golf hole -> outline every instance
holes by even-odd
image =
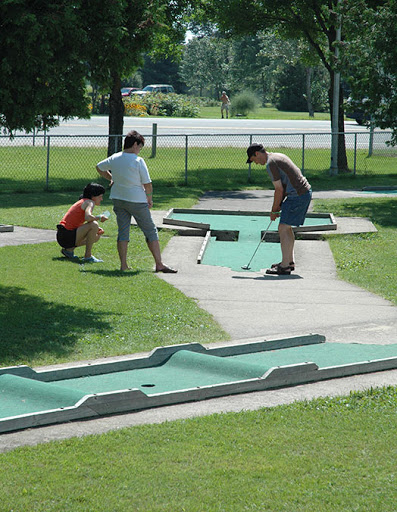
[[[239,231],[237,230],[211,230],[211,236],[215,236],[216,237],[216,241],[224,241],[237,242],[239,238]]]
[[[148,388],[155,387],[155,384],[142,384],[141,387],[146,387]]]

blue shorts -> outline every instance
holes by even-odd
[[[117,217],[118,231],[118,241],[130,241],[130,236],[131,218],[133,216],[138,226],[144,233],[147,241],[150,242],[158,240],[158,234],[157,229],[152,219],[149,208],[148,203],[141,203],[133,202],[117,199],[113,199],[114,211]]]
[[[300,196],[287,197],[281,206],[280,224],[285,224],[291,226],[300,226],[304,223],[305,217],[309,207],[312,195],[312,191],[310,189],[308,192]]]

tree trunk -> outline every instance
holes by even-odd
[[[314,111],[312,102],[311,81],[313,72],[313,68],[307,66],[306,71],[306,96],[307,106],[309,114],[309,117],[314,117]]]
[[[339,98],[338,121],[338,130],[340,135],[338,137],[338,167],[339,171],[345,173],[349,172],[346,150],[345,136],[344,125],[344,116],[343,95],[343,91],[341,86],[340,89]]]
[[[340,86],[339,97],[338,120],[338,126],[334,128],[333,123],[332,115],[333,109],[333,84],[334,80],[333,73],[330,73],[331,85],[329,91],[329,99],[331,118],[331,129],[332,133],[338,132],[338,154],[337,163],[338,171],[344,173],[349,172],[347,158],[345,141],[344,122],[343,92]]]
[[[121,78],[117,75],[113,75],[113,82],[109,100],[109,128],[108,151],[108,157],[113,154],[122,150],[122,143],[124,115],[124,106],[121,93]]]

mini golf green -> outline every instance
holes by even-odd
[[[360,191],[360,193],[365,194],[373,194],[392,195],[397,195],[397,189],[395,190],[383,189],[385,190],[377,189],[375,190],[366,190]]]
[[[248,391],[273,388],[397,367],[397,345],[376,345],[333,343],[324,343],[324,338],[315,334],[304,337],[251,343],[220,348],[206,349],[198,344],[159,348],[161,364],[151,364],[151,357],[120,362],[105,363],[96,367],[90,365],[62,370],[56,370],[39,373],[27,367],[15,367],[0,369],[0,432],[42,424],[65,421],[79,417],[88,417],[129,410],[133,410]]]
[[[230,268],[234,271],[248,272],[240,268],[249,262],[270,222],[269,214],[250,212],[194,210],[173,209],[167,216],[164,222],[194,227],[204,226],[210,230],[212,236],[206,241],[205,246],[202,250],[201,263],[207,265],[221,266]],[[281,251],[279,243],[269,242],[265,239],[260,245],[250,265],[249,271],[253,272],[268,268],[281,260]],[[308,214],[302,227],[297,228],[301,231],[308,231],[336,229],[336,225],[331,214]],[[278,232],[279,218],[270,224],[269,232]]]

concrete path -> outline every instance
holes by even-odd
[[[51,230],[39,229],[26,228],[17,226],[14,226],[14,230],[7,232],[0,232],[0,247],[11,245],[15,245],[34,244],[38,243],[56,241],[56,231]]]
[[[239,339],[260,337],[271,338],[301,334],[314,333],[325,335],[328,341],[352,343],[397,343],[397,308],[386,300],[337,278],[335,264],[328,242],[319,240],[297,240],[296,245],[296,271],[290,276],[269,276],[264,273],[237,272],[227,268],[197,265],[196,261],[202,242],[201,237],[179,236],[172,239],[164,252],[164,259],[180,270],[177,275],[161,275],[163,279],[180,289],[184,294],[197,300],[200,307],[211,313],[233,339]],[[247,191],[243,192],[220,193],[216,192],[206,194],[200,201],[196,208],[255,211],[270,211],[273,195],[271,191]],[[377,230],[368,219],[347,219],[337,218],[338,230],[333,233],[364,232]],[[335,192],[321,194],[325,196],[336,196]]]
[[[211,313],[236,342],[242,340],[279,338],[297,334],[317,333],[325,335],[328,342],[397,343],[397,308],[379,297],[338,279],[333,258],[327,242],[308,240],[297,241],[296,248],[297,271],[291,276],[265,276],[261,273],[233,272],[229,269],[195,264],[202,241],[202,237],[178,236],[171,240],[164,252],[165,260],[180,269],[177,275],[158,275],[163,279],[198,301],[199,306]],[[324,396],[346,395],[353,391],[388,385],[397,385],[397,369],[275,390],[223,397],[195,403],[188,403],[120,415],[45,427],[0,435],[0,452],[11,450],[15,447],[92,434],[98,434],[125,427],[149,423],[156,423],[216,413],[250,410]],[[272,191],[247,191],[231,193],[208,193],[200,201],[196,208],[264,211],[270,209]],[[337,219],[339,232],[362,232],[376,230],[370,221],[363,219]],[[29,243],[55,240],[54,232],[47,232],[44,240],[38,230],[29,230]],[[161,228],[164,212],[153,212]],[[322,197],[341,197],[334,191],[321,193]],[[6,245],[3,237],[12,233],[1,233],[0,245]],[[321,197],[319,192],[313,197]]]

